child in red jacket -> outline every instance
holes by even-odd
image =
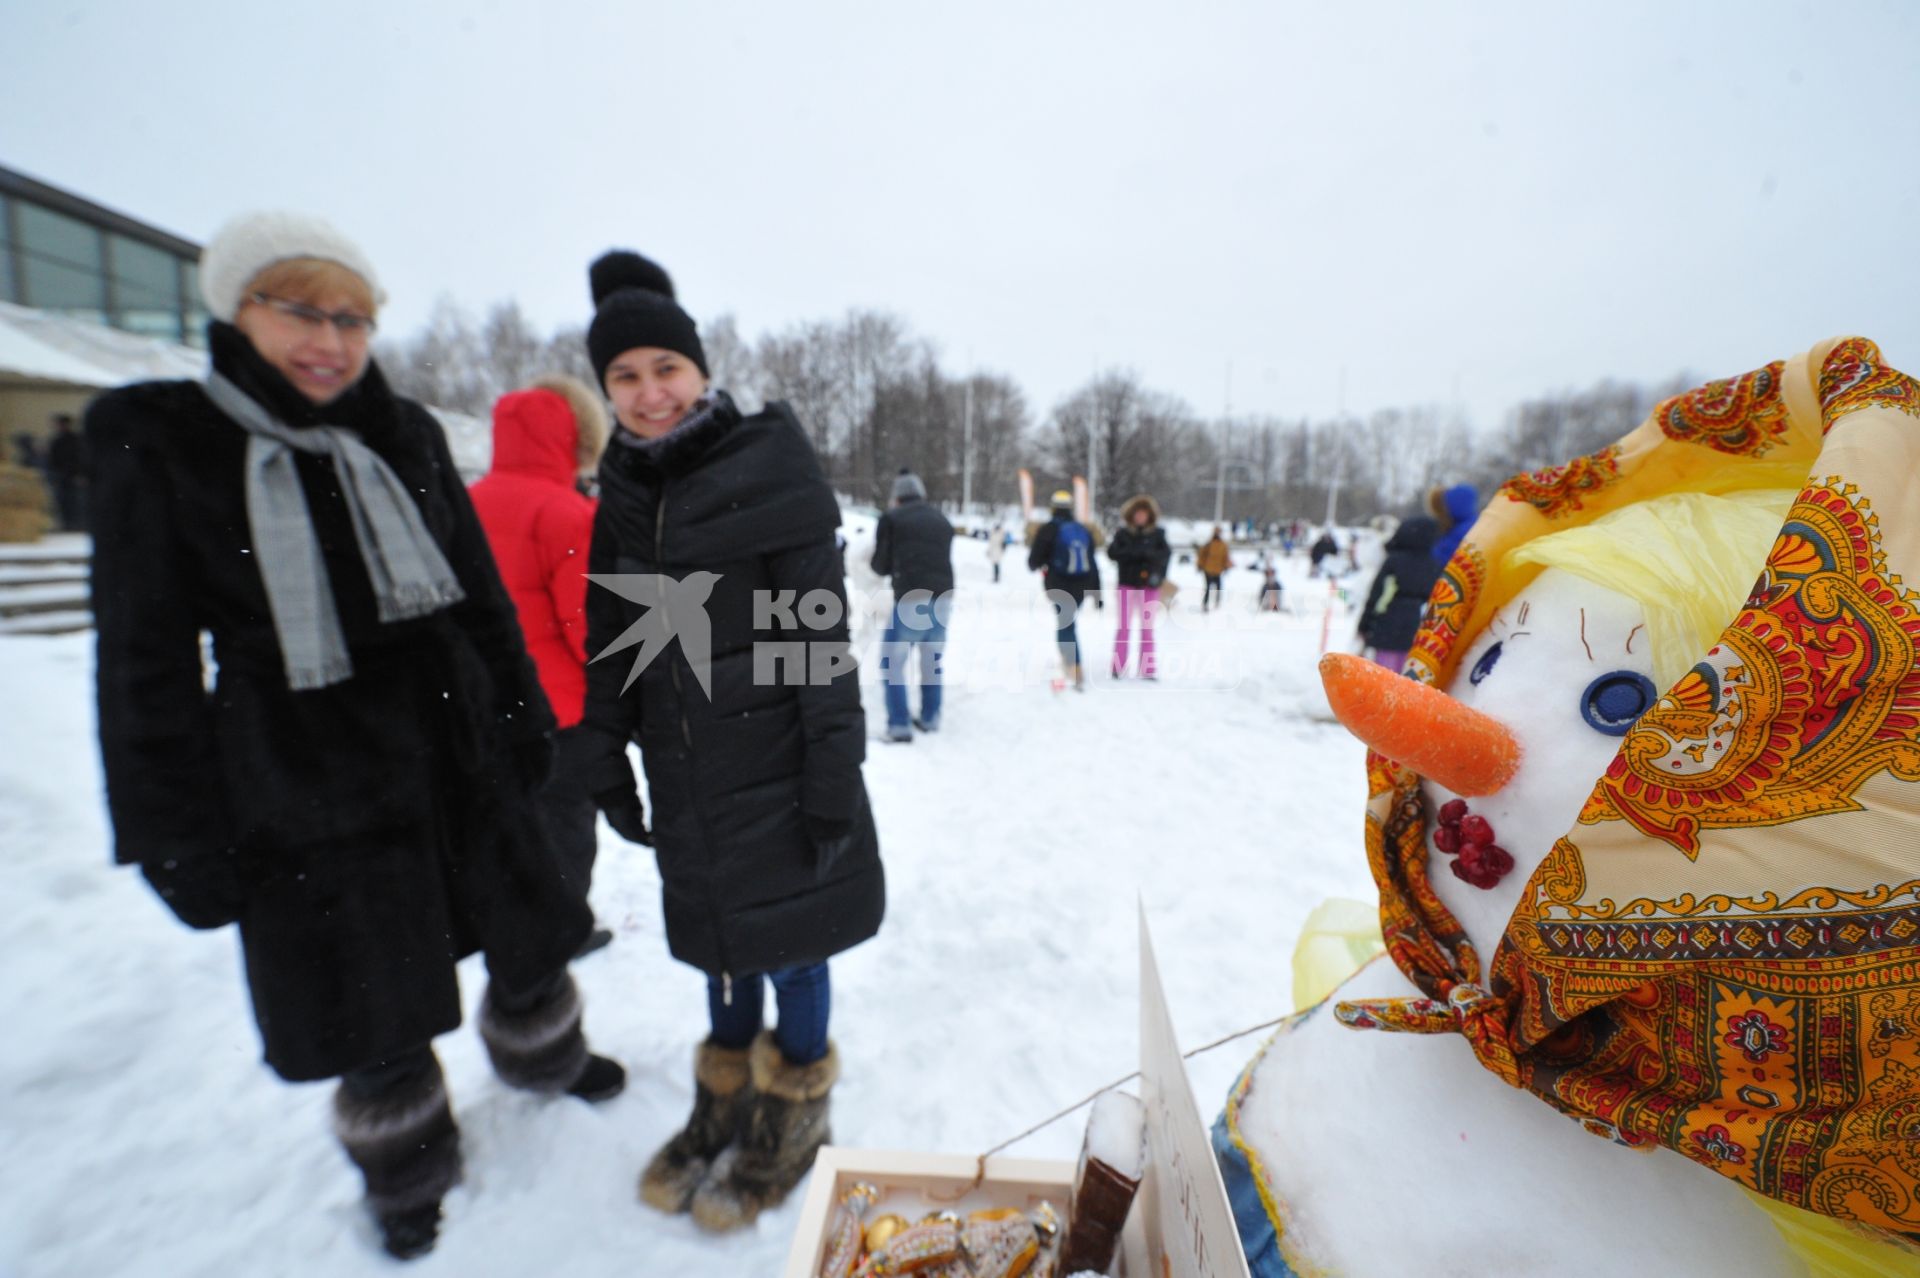
[[[554,375],[501,397],[493,409],[493,456],[489,472],[469,492],[515,607],[526,644],[560,728],[554,773],[539,796],[543,819],[565,872],[584,898],[589,887],[596,848],[596,807],[581,786],[570,748],[582,715],[585,690],[587,557],[596,502],[580,493],[579,476],[593,473],[608,437],[607,416],[598,396],[576,379]],[[613,939],[610,930],[596,926],[579,952],[589,953]]]

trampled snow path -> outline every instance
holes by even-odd
[[[1157,687],[1110,681],[1104,673],[1115,609],[1082,614],[1092,676],[1086,694],[1050,693],[1038,588],[1015,554],[992,586],[980,542],[956,542],[961,601],[942,732],[908,746],[871,745],[867,773],[889,875],[889,918],[879,938],[836,961],[834,1031],[846,1064],[833,1115],[838,1144],[976,1154],[1132,1069],[1137,1055],[1135,897],[1145,900],[1181,1040],[1190,1047],[1289,1010],[1291,947],[1306,913],[1326,895],[1372,896],[1360,842],[1362,749],[1327,718],[1314,675],[1322,597],[1293,560],[1284,579],[1305,616],[1254,615],[1255,573],[1233,570],[1226,610],[1201,619],[1197,573],[1176,567],[1182,595],[1161,636],[1166,671]],[[260,1064],[232,934],[196,934],[174,923],[133,872],[109,867],[92,730],[90,636],[0,639],[8,720],[0,744],[0,961],[0,1276],[393,1274],[361,1212],[357,1179],[327,1133],[330,1085],[284,1086]],[[594,904],[619,940],[577,965],[592,1042],[629,1066],[628,1092],[602,1108],[515,1094],[492,1078],[470,1025],[439,1040],[466,1146],[466,1183],[451,1196],[440,1248],[407,1270],[418,1275],[765,1275],[780,1272],[802,1195],[742,1235],[716,1240],[639,1205],[633,1187],[644,1159],[685,1117],[692,1045],[705,1029],[700,975],[666,957],[652,858],[603,830]],[[1259,1038],[1248,1038],[1191,1062],[1200,1108],[1210,1116]],[[1019,1155],[1072,1157],[1084,1113],[1019,1143]],[[470,1012],[484,980],[475,960],[462,970]],[[863,694],[876,736],[883,720],[877,685]]]

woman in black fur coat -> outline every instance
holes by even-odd
[[[601,497],[589,555],[587,728],[598,742],[588,785],[616,832],[656,846],[670,952],[707,975],[710,1033],[695,1051],[695,1100],[689,1122],[655,1154],[640,1181],[643,1200],[717,1231],[740,1227],[788,1194],[828,1137],[828,1095],[840,1068],[829,1034],[828,958],[876,934],[884,909],[884,876],[861,770],[867,732],[849,646],[836,502],[804,432],[782,403],[747,416],[709,382],[703,347],[664,270],[634,253],[610,252],[594,264],[589,355],[618,423],[600,466]],[[639,744],[655,818],[648,831],[625,747]],[[765,986],[773,986],[777,1027],[762,1029]]]
[[[460,1177],[458,1134],[431,1039],[461,1022],[455,962],[483,950],[491,978],[479,1026],[497,1073],[513,1086],[604,1100],[625,1083],[618,1063],[588,1054],[568,963],[591,919],[541,834],[529,796],[548,770],[553,722],[483,535],[434,418],[391,392],[367,350],[381,291],[365,255],[324,221],[294,214],[251,214],[228,224],[206,248],[199,275],[210,313],[211,370],[205,381],[136,384],[101,397],[89,410],[99,732],[118,861],[134,864],[184,923],[205,930],[237,923],[266,1063],[289,1082],[339,1077],[334,1122],[393,1255],[415,1256],[434,1245],[443,1193]]]

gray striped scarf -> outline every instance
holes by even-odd
[[[386,463],[349,428],[323,425],[296,430],[285,424],[222,375],[210,371],[204,385],[213,404],[248,433],[245,495],[255,560],[262,575],[291,689],[318,689],[350,678],[353,670],[323,557],[296,469],[294,450],[329,457],[375,595],[380,621],[389,622],[427,615],[460,601],[465,595],[408,491]]]

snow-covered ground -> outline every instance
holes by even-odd
[[[1226,607],[1202,618],[1199,574],[1176,566],[1181,595],[1161,630],[1162,678],[1154,686],[1106,677],[1115,608],[1081,614],[1091,678],[1085,694],[1050,692],[1047,618],[1018,546],[993,585],[981,541],[954,543],[960,586],[942,731],[907,746],[871,745],[866,770],[889,876],[889,915],[880,937],[834,962],[834,1031],[846,1068],[833,1105],[837,1144],[973,1154],[996,1144],[1135,1068],[1137,1053],[1135,900],[1144,900],[1180,1038],[1190,1048],[1289,1011],[1291,947],[1308,911],[1330,894],[1373,899],[1361,846],[1363,749],[1329,718],[1314,674],[1327,592],[1296,557],[1282,567],[1292,614],[1255,614],[1259,576],[1241,566],[1228,574]],[[392,1274],[360,1206],[358,1179],[328,1134],[329,1085],[285,1086],[260,1064],[232,934],[196,934],[175,923],[134,872],[110,867],[93,735],[91,635],[0,639],[6,719],[0,746],[0,1277]],[[419,1275],[769,1275],[781,1270],[802,1194],[741,1235],[715,1239],[639,1205],[634,1186],[645,1158],[685,1117],[693,1043],[705,1032],[702,977],[666,956],[652,858],[603,829],[594,905],[619,939],[577,965],[592,1043],[629,1066],[627,1093],[603,1107],[516,1094],[492,1078],[470,1025],[439,1041],[464,1136],[466,1182],[450,1196],[440,1247],[408,1270]],[[1200,1109],[1210,1117],[1259,1040],[1250,1036],[1189,1062]],[[1078,1149],[1084,1110],[1017,1144],[1013,1154],[1068,1158]],[[476,959],[462,973],[471,1011],[484,980]],[[876,737],[884,719],[878,686],[864,692]],[[1351,638],[1344,607],[1332,617],[1334,644]],[[1363,591],[1377,550],[1347,584]]]

